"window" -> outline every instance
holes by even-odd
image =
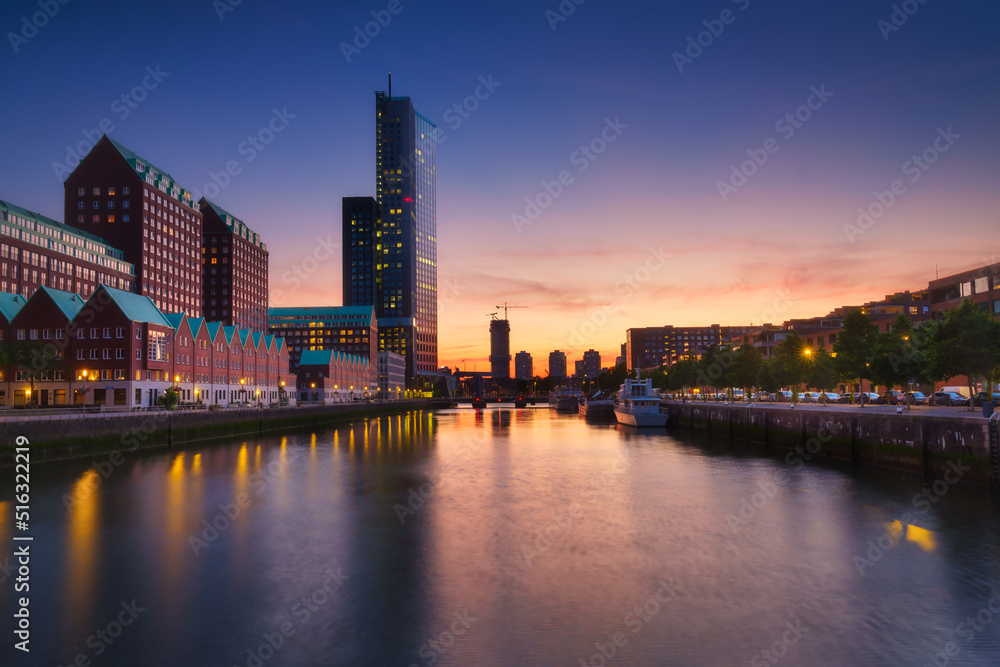
[[[83,349],[79,349],[77,350],[77,354],[76,356],[77,360],[82,360],[85,358]]]
[[[85,188],[81,187],[79,188],[78,189],[78,196],[84,196],[85,194]]]
[[[142,350],[136,350],[135,358],[138,362],[142,360]]]
[[[29,334],[29,339],[32,340],[38,340],[39,336],[39,330],[37,329],[30,329]]]
[[[97,328],[91,328],[90,331],[90,338],[93,339],[98,339]]]
[[[94,187],[93,190],[93,195],[95,196],[99,196],[101,191],[99,187]]]
[[[96,348],[92,348],[91,350],[90,348],[90,353],[89,358],[92,360],[96,360],[98,357]]]
[[[23,329],[18,329],[16,335],[17,340],[25,340],[25,330]]]
[[[982,294],[989,291],[989,278],[986,276],[975,279],[974,288],[976,294]]]
[[[124,330],[122,327],[118,327],[117,329],[116,327],[116,338],[120,338],[118,339],[124,338]]]
[[[105,327],[103,330],[103,338],[108,339],[111,337],[110,332],[111,331],[110,327]]]
[[[137,329],[136,328],[135,335],[136,340],[141,340],[142,338],[142,334],[141,329]]]
[[[167,338],[166,333],[150,331],[148,338],[148,361],[167,361],[166,347],[167,343]]]
[[[117,348],[116,351],[116,359],[124,359],[124,349],[122,348]]]
[[[106,360],[111,358],[111,353],[110,355],[111,350],[107,348],[105,348],[104,350],[103,348],[102,358]]]

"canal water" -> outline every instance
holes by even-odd
[[[1000,520],[988,492],[955,484],[962,470],[933,486],[896,472],[858,472],[822,461],[823,454],[767,452],[760,446],[681,430],[595,425],[542,408],[515,410],[490,408],[375,418],[332,429],[129,454],[116,465],[106,457],[33,466],[31,473],[30,655],[14,651],[13,469],[0,470],[0,535],[3,665],[252,666],[292,665],[395,666],[464,665],[1000,665]]]

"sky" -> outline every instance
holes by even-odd
[[[63,182],[76,157],[103,130],[195,192],[206,194],[262,235],[270,250],[271,306],[341,304],[340,198],[374,194],[374,95],[393,73],[393,95],[406,95],[440,130],[437,161],[439,362],[450,367],[488,369],[490,315],[504,302],[526,307],[509,311],[512,350],[533,353],[536,374],[544,374],[549,351],[560,349],[571,361],[596,348],[611,365],[629,327],[761,324],[814,316],[906,289],[922,289],[934,278],[996,261],[1000,204],[1000,5],[993,0],[813,0],[725,0],[661,3],[597,0],[483,3],[394,0],[354,1],[184,0],[166,3],[71,0],[7,0],[0,9],[0,71],[5,89],[0,198],[62,220]]]

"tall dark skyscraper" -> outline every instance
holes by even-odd
[[[342,201],[343,301],[344,306],[374,306],[380,302],[379,294],[381,245],[379,233],[381,229],[379,206],[373,197],[344,197]]]
[[[414,110],[410,97],[391,97],[391,79],[389,92],[375,92],[376,132],[376,197],[381,221],[380,234],[376,235],[378,264],[374,267],[376,288],[375,301],[379,335],[379,349],[395,352],[405,357],[407,382],[413,386],[417,371],[435,371],[438,366],[436,192],[436,161],[435,124]]]

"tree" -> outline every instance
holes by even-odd
[[[806,384],[823,392],[823,402],[826,403],[826,392],[836,384],[837,378],[833,358],[825,348],[821,347],[808,355],[805,379]]]
[[[941,380],[960,375],[966,376],[971,397],[973,393],[973,378],[992,376],[1000,366],[1000,323],[988,313],[981,310],[969,299],[964,299],[959,307],[948,312],[931,339],[928,351],[931,369],[937,380]]]
[[[860,310],[853,310],[845,317],[841,331],[833,345],[836,358],[836,366],[839,376],[848,381],[858,380],[859,391],[863,391],[863,380],[870,375],[869,366],[874,354],[878,331],[877,325],[866,315]],[[864,399],[859,404],[864,407]]]
[[[691,357],[687,357],[676,362],[668,368],[666,379],[666,388],[673,391],[680,391],[686,388],[694,386],[697,376],[697,361]]]
[[[926,357],[922,349],[917,344],[911,320],[900,313],[891,326],[890,331],[876,335],[872,359],[870,363],[869,372],[873,381],[890,389],[896,386],[907,385],[921,375],[923,367],[926,366]]]
[[[760,389],[770,394],[778,391],[782,386],[774,374],[774,370],[775,364],[773,358],[762,362],[756,381]]]
[[[604,369],[598,379],[598,387],[604,391],[617,391],[624,382],[627,373],[626,366],[623,364],[615,367],[610,371]]]
[[[746,400],[751,401],[754,385],[763,365],[763,360],[758,349],[752,343],[743,343],[735,354],[735,358],[730,373],[726,375],[731,385],[740,387],[744,389]]]
[[[780,386],[788,386],[794,388],[805,381],[806,374],[805,343],[797,334],[791,333],[774,350],[773,365],[771,373]]]
[[[727,372],[733,365],[735,356],[733,350],[728,347],[722,347],[713,344],[704,350],[697,364],[697,376],[696,381],[699,387],[710,387],[714,389],[721,389],[727,381]]]
[[[16,341],[9,345],[0,348],[0,367],[14,367],[15,373],[14,379],[29,382],[30,391],[28,405],[37,403],[37,394],[35,390],[35,382],[57,370],[65,371],[65,364],[62,350],[54,344],[36,340]]]

